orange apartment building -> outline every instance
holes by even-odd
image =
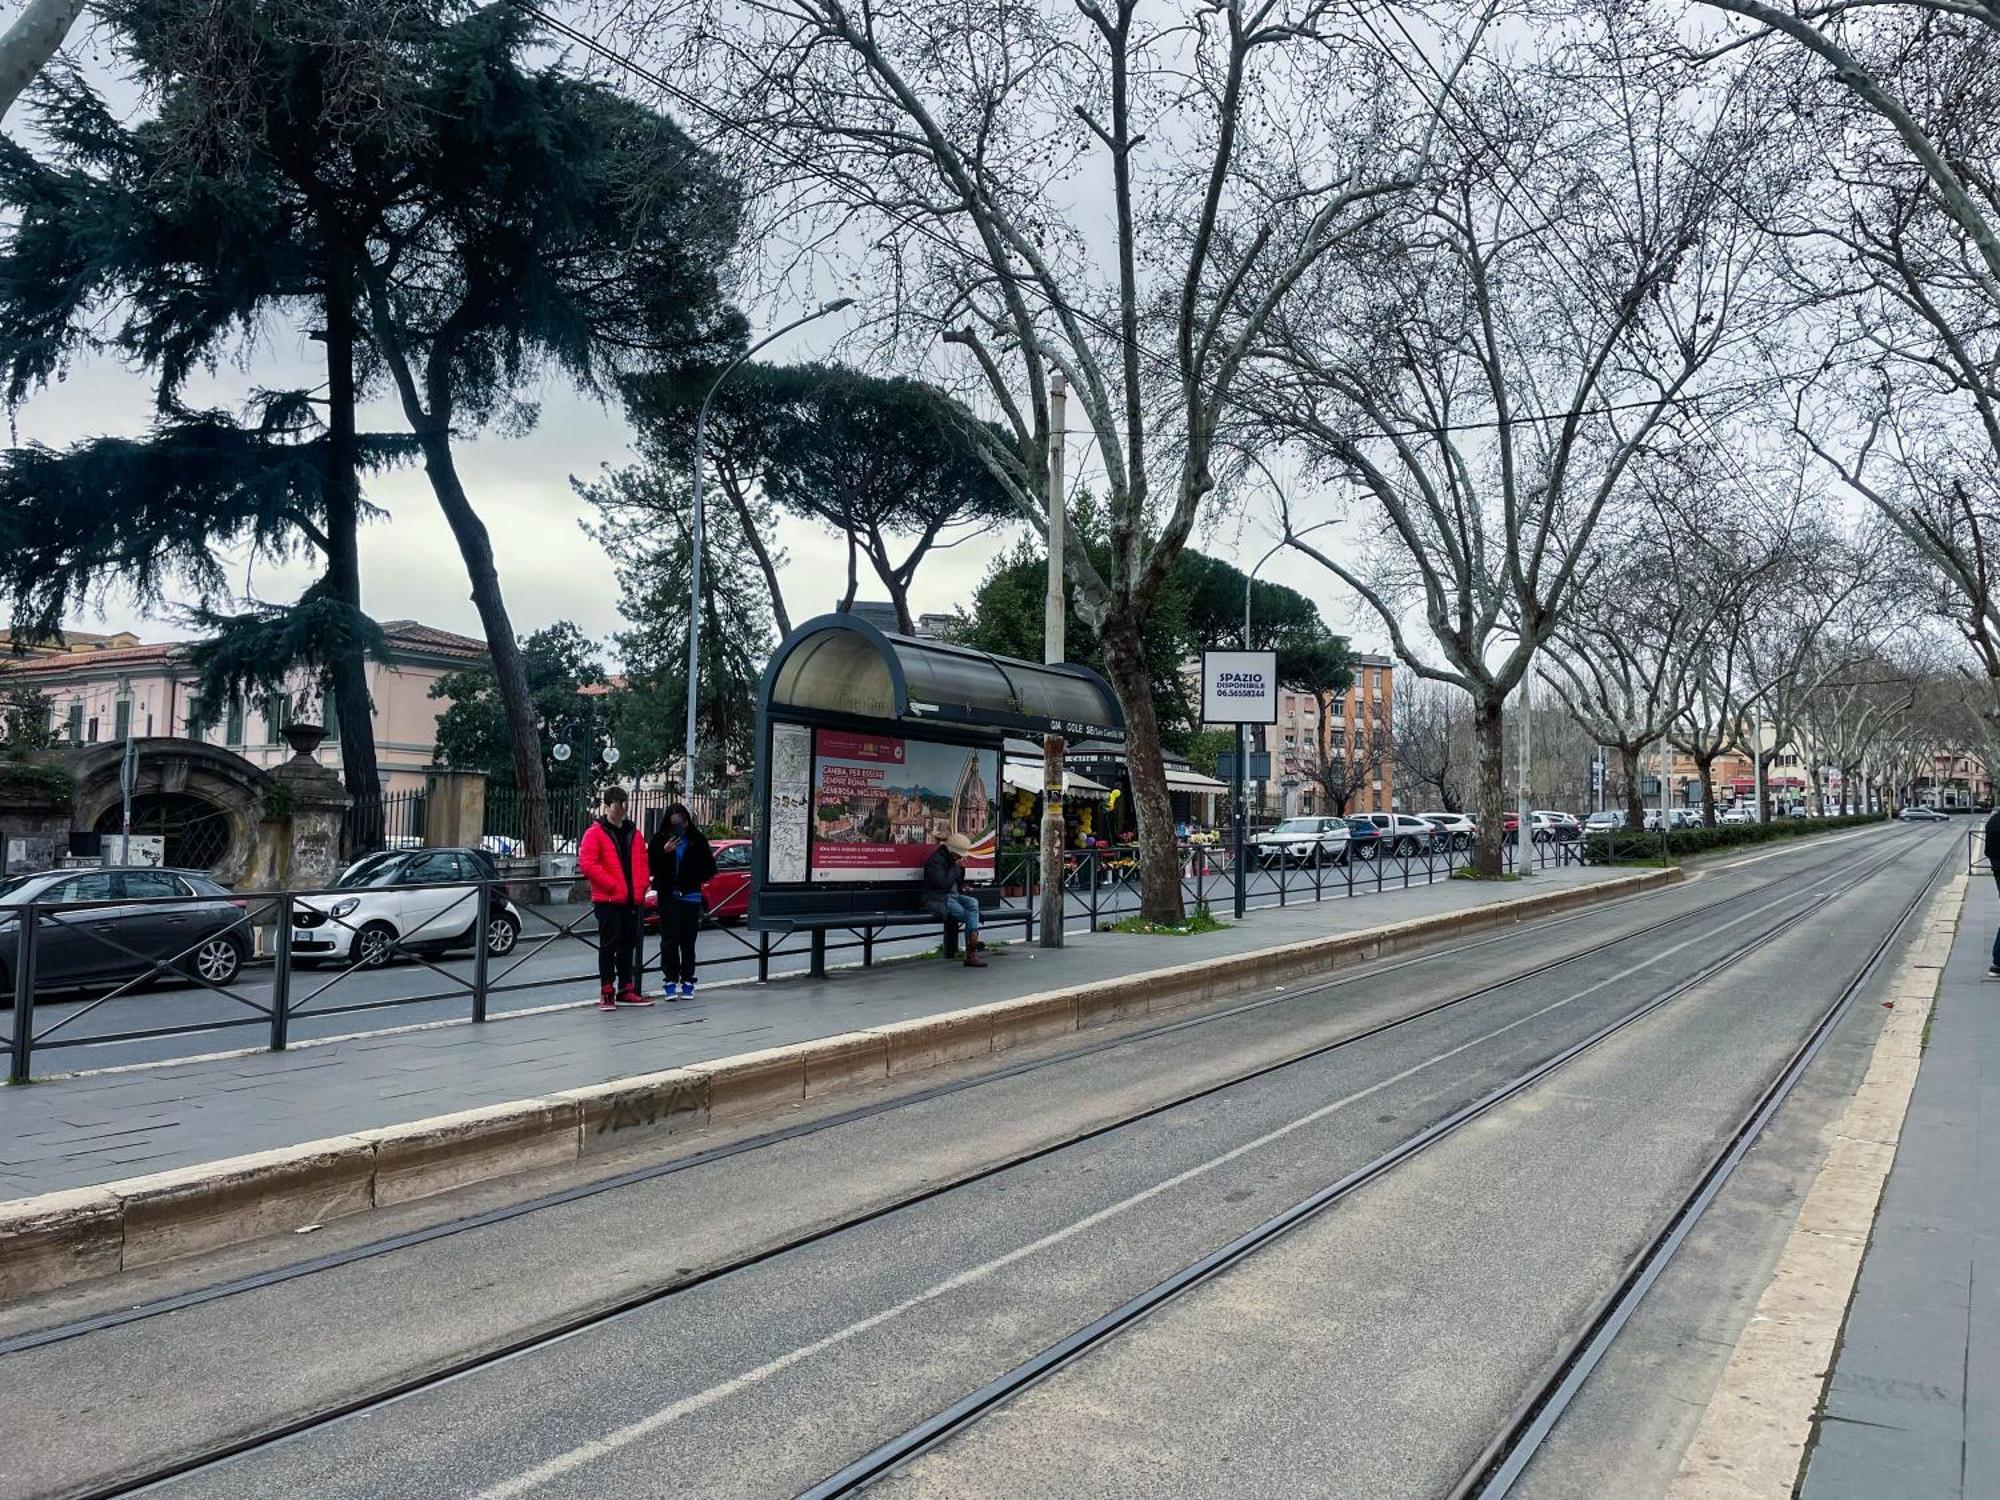
[[[1355,788],[1345,810],[1348,814],[1392,811],[1395,797],[1392,728],[1395,662],[1392,657],[1358,653],[1352,658],[1354,682],[1343,696],[1334,700],[1324,725],[1316,699],[1309,693],[1280,692],[1279,719],[1267,732],[1274,780],[1260,788],[1264,816],[1310,815],[1334,811],[1317,771],[1325,760],[1338,758],[1342,763],[1342,779]]]

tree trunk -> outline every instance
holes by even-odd
[[[353,366],[355,335],[353,292],[345,256],[336,250],[329,256],[325,336],[328,376],[328,472],[324,522],[327,541],[326,574],[329,591],[358,621],[362,614],[358,546],[360,502],[356,444],[356,397]],[[351,802],[343,842],[348,856],[383,847],[385,834],[382,793],[364,651],[356,630],[336,657],[325,664],[333,691],[344,783]]]
[[[4,116],[21,94],[31,85],[63,45],[70,30],[85,7],[85,0],[29,0],[13,23],[0,38],[0,116]]]
[[[1640,746],[1622,743],[1617,746],[1621,772],[1625,784],[1626,802],[1625,815],[1629,828],[1643,829],[1645,821],[1645,806],[1641,789]]]
[[[1170,797],[1165,777],[1158,721],[1142,640],[1142,623],[1131,615],[1128,605],[1120,604],[1106,616],[1102,637],[1106,666],[1126,719],[1125,755],[1139,834],[1138,862],[1141,879],[1141,913],[1148,921],[1179,923],[1184,913]]]
[[[522,830],[529,854],[540,855],[551,847],[548,799],[539,728],[518,642],[506,610],[494,562],[489,534],[468,500],[455,469],[446,432],[434,428],[421,435],[426,471],[461,552],[471,585],[471,595],[481,619],[510,736],[516,782],[522,799]]]
[[[1714,755],[1696,758],[1701,790],[1703,824],[1707,827],[1717,827],[1717,809],[1713,773]]]
[[[1503,765],[1504,743],[1503,697],[1475,699],[1473,712],[1477,763],[1478,836],[1474,847],[1473,869],[1480,875],[1497,878],[1502,872],[1501,848],[1505,837],[1504,772]]]

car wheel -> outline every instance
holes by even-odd
[[[244,955],[237,943],[228,937],[217,935],[203,940],[186,961],[187,968],[199,979],[209,984],[222,985],[234,980],[242,966]]]
[[[1469,835],[1461,833],[1454,837],[1452,848],[1462,852],[1469,850],[1472,846],[1472,839]]]
[[[1358,851],[1360,857],[1364,859],[1372,859],[1375,855],[1375,844],[1371,841],[1360,845]]]
[[[516,944],[520,934],[520,923],[510,912],[496,912],[490,916],[487,931],[487,951],[490,956],[503,957],[510,953]]]
[[[396,943],[396,933],[387,923],[376,922],[365,925],[355,937],[354,962],[357,967],[373,969],[385,966],[393,955]]]

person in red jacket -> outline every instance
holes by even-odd
[[[607,1012],[619,1006],[649,1006],[654,1002],[638,993],[633,959],[639,946],[642,904],[649,882],[647,845],[628,815],[626,790],[611,786],[602,793],[601,814],[584,833],[579,849],[579,867],[589,884],[597,926],[600,987],[599,1009]]]

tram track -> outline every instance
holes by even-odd
[[[778,1244],[756,1254],[713,1267],[698,1274],[663,1283],[582,1316],[387,1386],[336,1406],[324,1408],[195,1455],[183,1461],[113,1484],[71,1492],[94,1497],[135,1493],[227,1463],[232,1459],[402,1400],[619,1319],[665,1299],[820,1242],[847,1231],[1108,1134],[1381,1035],[1503,989],[1558,971],[1616,946],[1643,941],[1676,924],[1694,922],[1723,906],[1739,904],[1743,897],[1731,895],[1609,937],[1602,941],[1322,1044],[1273,1061],[1000,1161]],[[397,1237],[281,1273],[291,1278],[365,1255],[378,1256],[470,1228],[663,1175],[801,1133],[819,1130],[911,1103],[1090,1056],[1328,990],[1373,979],[1390,972],[1466,952],[1601,913],[1606,907],[1541,923],[1527,924],[1509,933],[1421,955],[1274,996],[1114,1038],[1007,1069],[925,1091],[748,1141],[569,1191],[494,1214],[477,1216],[412,1236]],[[1678,981],[1600,1031],[1563,1050],[1528,1072],[1406,1140],[1401,1146],[1325,1190],[1324,1200],[1296,1206],[1298,1223],[1424,1149],[1609,1037],[1747,956],[1796,921],[1899,861],[1915,846],[1907,844],[1850,872],[1845,857],[1795,870],[1759,888],[1760,896],[1785,887],[1789,891],[1757,907],[1752,915],[1795,905],[1802,898],[1809,898],[1804,908],[1792,910],[1743,944],[1704,964],[1695,975]],[[99,1318],[19,1337],[0,1347],[0,1355],[79,1337],[109,1326],[155,1317],[193,1305],[185,1297],[122,1312],[115,1321]],[[1168,1299],[1257,1248],[1258,1243],[1226,1247],[1184,1271],[1164,1297]],[[1150,1308],[1106,1315],[1115,1321],[1100,1329],[1056,1360],[1064,1363]],[[198,1295],[207,1301],[271,1283],[270,1277],[250,1278]],[[891,1468],[965,1423],[963,1415],[890,1464]],[[850,1493],[868,1480],[843,1480],[844,1487],[827,1488],[833,1481],[807,1492],[813,1496]],[[1844,867],[1834,887],[1814,897],[1810,892],[1826,882],[1829,866]],[[1051,1364],[1024,1375],[1012,1389],[1021,1389],[1055,1366]],[[1276,1227],[1258,1226],[1272,1238],[1291,1227],[1289,1223]],[[983,1404],[983,1410],[1012,1393],[1004,1390]],[[875,1474],[888,1471],[878,1465]]]
[[[1858,874],[1604,1025],[1271,1217],[909,1428],[799,1494],[796,1500],[837,1500],[860,1493],[983,1419],[1106,1342],[1446,1139],[1621,1032],[1749,958],[1801,920],[1886,870],[1909,852],[1906,848],[1870,864]],[[1581,1337],[1452,1494],[1450,1500],[1496,1500],[1507,1493],[1568,1401],[1725,1178],[1714,1166],[1634,1265]],[[1752,1113],[1755,1131],[1746,1122],[1723,1153],[1732,1167],[1777,1108],[1953,856],[1947,849],[1914,897]]]
[[[279,1285],[505,1223],[919,1105],[1060,1067],[1106,1053],[1381,980],[1391,975],[1517,941],[1526,932],[1545,933],[1616,913],[1657,893],[1643,892],[1567,914],[1536,920],[1497,934],[1359,968],[1326,980],[1280,987],[1281,991],[1165,1023],[1128,1031],[1059,1052],[893,1096],[570,1187],[202,1287],[0,1337],[0,1359]],[[1726,895],[1336,1039],[1298,1052],[1158,1106],[1167,1109],[1400,1028],[1591,957],[1613,942],[1630,942],[1723,908],[1737,898]],[[921,1196],[904,1198],[869,1212],[868,1219],[1004,1171],[1146,1117],[1129,1115],[983,1166],[975,1173],[943,1180]],[[1787,873],[1779,883],[1801,880],[1845,862],[1845,854]],[[825,1228],[827,1235],[866,1221],[853,1217]],[[706,1274],[721,1275],[753,1262],[740,1259]],[[684,1288],[684,1282],[649,1290],[649,1297]],[[807,1242],[789,1242],[773,1254]],[[639,1297],[620,1308],[645,1304]]]

